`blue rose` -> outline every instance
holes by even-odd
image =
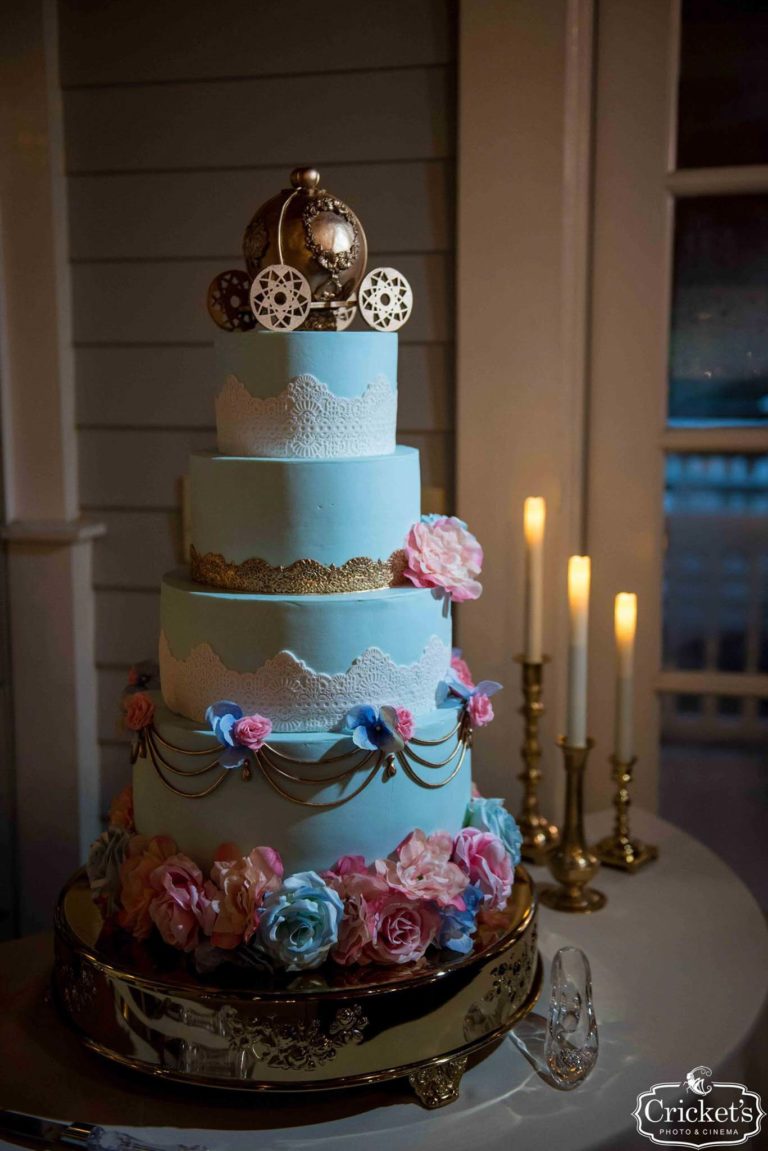
[[[215,737],[224,745],[224,750],[219,757],[219,764],[223,767],[230,769],[239,768],[248,758],[248,753],[246,749],[236,743],[233,730],[236,723],[243,715],[242,707],[231,701],[218,701],[207,708],[205,715],[205,721],[211,728]]]
[[[477,911],[484,898],[481,889],[474,885],[468,885],[462,893],[465,907],[462,911],[452,906],[441,910],[441,921],[437,939],[437,946],[464,954],[468,954],[474,945],[471,937],[476,931]]]
[[[501,798],[471,798],[466,811],[463,826],[475,828],[492,833],[500,839],[504,845],[514,867],[521,861],[522,835],[515,820],[505,808]]]
[[[397,730],[397,715],[395,709],[387,706],[377,709],[370,705],[361,705],[351,710],[345,718],[345,727],[351,731],[353,741],[358,747],[368,750],[380,750],[386,753],[393,753],[403,749],[405,743]]]
[[[343,916],[343,904],[338,894],[312,870],[295,874],[287,878],[279,890],[268,895],[264,902],[259,927],[259,940],[265,951],[282,967],[289,971],[299,971],[319,966],[326,958],[331,948],[338,940],[339,927]]]

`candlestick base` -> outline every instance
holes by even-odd
[[[583,888],[576,886],[562,886],[548,885],[538,889],[540,902],[551,909],[561,911],[573,913],[588,914],[598,910],[605,906],[607,902],[607,896],[599,890],[592,888]]]
[[[560,841],[560,831],[555,825],[548,822],[544,816],[528,817],[522,813],[516,819],[523,838],[521,851],[523,860],[536,864],[544,864],[549,853]]]
[[[658,858],[658,847],[646,844],[641,841],[618,837],[611,835],[604,838],[594,845],[593,850],[600,861],[603,865],[633,873]]]
[[[525,721],[524,738],[520,751],[524,766],[518,777],[523,785],[523,798],[520,812],[516,818],[522,837],[522,859],[537,864],[543,863],[551,850],[559,843],[560,835],[558,828],[539,812],[538,788],[542,775],[539,767],[542,753],[539,737],[539,725],[544,712],[543,699],[543,668],[550,658],[544,655],[540,661],[529,661],[525,655],[518,655],[515,661],[521,665],[521,680],[523,704],[519,710]]]
[[[598,910],[606,904],[607,898],[602,892],[587,886],[600,867],[599,858],[587,847],[583,823],[583,781],[588,755],[595,743],[589,739],[584,747],[572,747],[564,737],[557,741],[563,753],[566,779],[565,817],[563,823],[560,844],[551,850],[546,860],[549,869],[559,886],[547,886],[540,891],[540,900],[546,907],[565,912],[587,914]]]
[[[629,809],[631,804],[629,790],[637,757],[624,761],[613,755],[609,761],[612,767],[612,778],[616,785],[616,793],[613,801],[616,812],[614,831],[595,845],[593,850],[603,865],[633,873],[658,858],[658,848],[634,839],[630,836]]]

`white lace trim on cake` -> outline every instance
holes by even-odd
[[[397,393],[384,376],[377,377],[358,397],[342,397],[333,393],[326,384],[308,374],[293,378],[279,395],[263,398],[252,396],[238,377],[230,373],[216,399],[216,411],[219,452],[228,455],[319,458],[352,457],[391,454],[395,449]]]
[[[220,700],[230,700],[239,704],[246,714],[258,713],[269,718],[276,732],[335,730],[341,727],[349,710],[361,704],[403,706],[418,714],[433,710],[438,704],[438,689],[450,666],[451,650],[437,635],[429,639],[420,658],[413,665],[399,665],[377,647],[370,647],[355,660],[346,672],[331,674],[315,671],[289,651],[283,650],[255,671],[244,673],[227,668],[208,642],[196,646],[186,659],[178,659],[172,653],[164,631],[160,639],[160,669],[163,698],[170,710],[201,722],[209,705]]]

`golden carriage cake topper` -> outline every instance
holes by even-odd
[[[319,172],[313,167],[299,167],[291,172],[291,187],[282,190],[258,209],[244,232],[243,248],[246,270],[231,269],[217,275],[208,291],[208,311],[219,327],[231,331],[251,329],[258,324],[271,331],[314,330],[342,331],[350,326],[359,310],[363,320],[374,330],[396,331],[409,319],[413,298],[409,282],[394,268],[375,268],[366,274],[367,244],[364,230],[353,209],[321,187]]]

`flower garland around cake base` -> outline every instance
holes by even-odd
[[[321,963],[402,965],[419,960],[431,946],[468,955],[479,923],[508,904],[522,840],[516,824],[499,799],[471,798],[460,833],[412,831],[389,856],[368,862],[360,855],[343,855],[325,872],[306,871],[287,876],[278,851],[263,845],[243,854],[235,844],[222,844],[208,876],[167,837],[138,835],[133,827],[132,790],[127,786],[111,805],[108,829],[92,844],[86,869],[93,897],[105,919],[140,942],[156,935],[172,948],[192,954],[198,971],[209,972],[224,962],[294,972],[317,968]]]

